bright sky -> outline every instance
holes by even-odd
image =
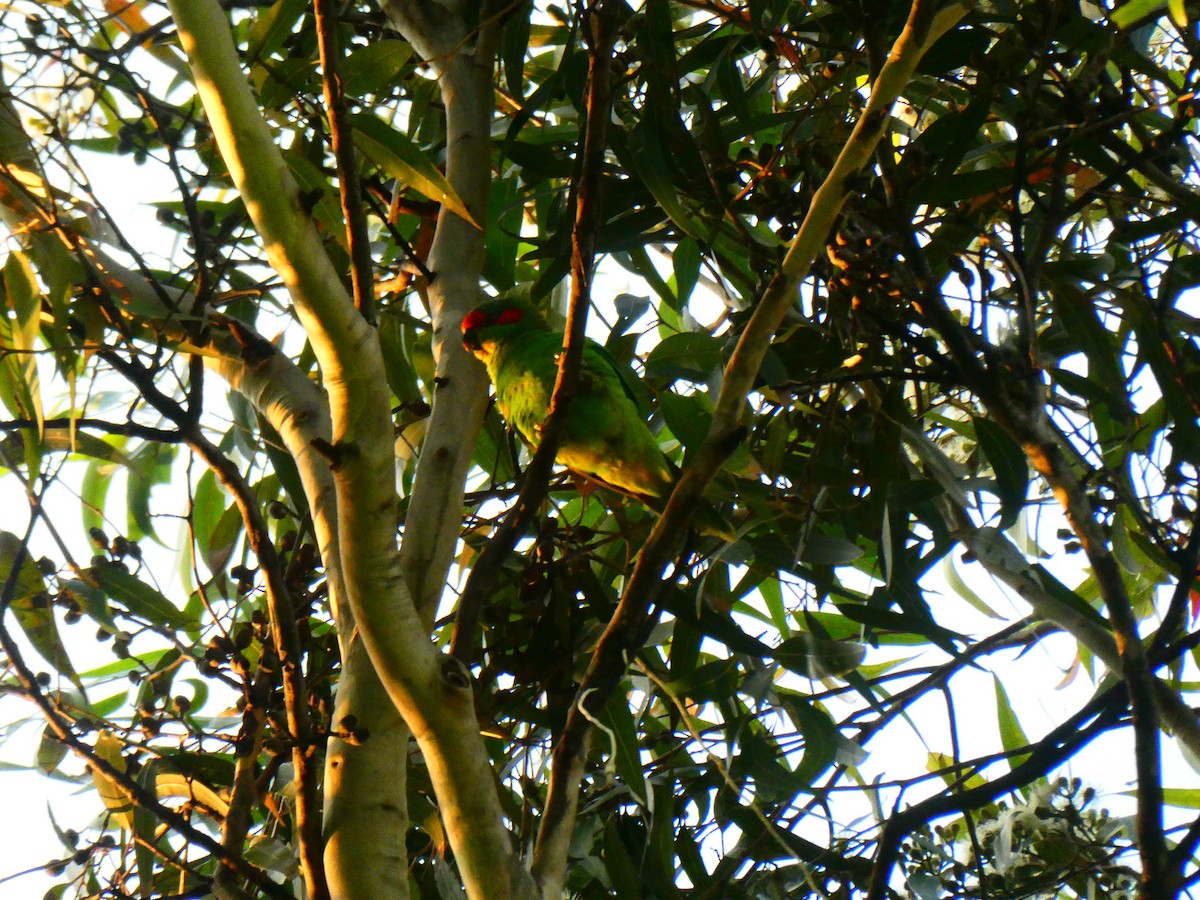
[[[1023,656],[1012,650],[987,658],[988,671],[972,668],[956,678],[954,684],[961,750],[965,759],[997,748],[993,671],[1004,684],[1026,733],[1034,740],[1081,707],[1095,690],[1083,673],[1065,679],[1074,662],[1074,642],[1060,635],[1041,641]],[[67,855],[50,822],[51,813],[61,827],[82,830],[103,808],[92,790],[7,765],[29,766],[35,755],[41,727],[38,720],[20,721],[33,713],[28,703],[0,697],[0,795],[20,814],[0,816],[1,878]],[[116,168],[109,159],[82,155],[100,197],[141,249],[169,259],[175,237],[157,223],[150,201],[172,197],[174,186],[158,166],[143,166],[131,180],[126,159]],[[922,730],[918,735],[900,719],[868,745],[873,754],[861,767],[862,777],[893,779],[926,771],[928,752],[950,752],[945,705],[939,694],[930,694],[909,711]],[[1075,759],[1067,774],[1078,775],[1105,795],[1102,804],[1122,813],[1131,812],[1132,740],[1126,731],[1101,737]],[[930,580],[930,605],[945,627],[981,637],[1000,626],[951,597],[951,584],[940,578]],[[1029,610],[984,574],[978,564],[956,563],[960,575],[982,599],[1007,618],[1023,617]],[[64,634],[81,670],[112,661],[110,646],[96,644],[86,619],[81,625],[64,627]],[[91,552],[70,493],[61,491],[50,513],[79,558],[86,560]],[[0,509],[9,510],[2,527],[19,534],[27,522],[25,495],[13,475],[0,476]],[[1164,739],[1164,781],[1168,787],[1195,787],[1198,778],[1172,740]],[[610,297],[622,292],[648,295],[647,286],[612,264],[598,282],[596,295]],[[61,879],[38,873],[0,885],[0,895],[35,898]],[[171,550],[151,547],[144,546],[151,567],[160,577],[178,570]],[[1061,555],[1045,562],[1069,586],[1079,581],[1078,558]],[[724,308],[714,296],[697,314],[702,321],[713,322]],[[1039,524],[1043,535],[1052,536],[1061,523],[1055,511],[1047,511]],[[35,543],[35,551],[60,559],[42,532]],[[589,333],[601,341],[605,336],[603,325],[593,316]],[[885,647],[867,661],[894,656],[901,651]],[[74,464],[66,482],[77,480],[83,468]],[[63,769],[79,773],[79,763],[66,763]],[[895,792],[884,792],[885,805],[895,801]],[[908,803],[921,798],[915,790],[904,797]],[[611,322],[613,310],[601,308]],[[840,708],[835,702],[830,706],[836,717]]]
[[[1035,739],[1087,702],[1094,688],[1083,674],[1064,680],[1074,661],[1074,642],[1060,635],[1038,643],[1024,656],[1010,650],[987,659],[986,670],[970,669],[954,680],[962,758],[994,751],[997,745],[992,671],[1000,678],[1028,736]],[[50,821],[51,813],[61,827],[80,830],[103,809],[99,798],[89,789],[29,772],[0,770],[0,794],[24,815],[0,817],[0,846],[7,847],[0,878],[66,855]],[[873,754],[860,766],[864,780],[900,778],[925,772],[929,752],[950,752],[945,703],[936,692],[919,701],[909,712],[923,730],[919,735],[900,719],[867,746]],[[1128,731],[1102,737],[1076,758],[1067,774],[1078,774],[1102,793],[1102,804],[1126,815],[1131,811],[1132,746]],[[131,193],[127,178],[115,176],[97,181],[97,188],[123,226],[138,233],[142,248],[152,246],[162,232],[144,201],[170,195],[171,185],[147,180]],[[931,580],[929,602],[936,616],[948,628],[983,637],[1000,626],[951,597],[951,585],[940,577]],[[1028,609],[985,575],[977,564],[956,562],[959,576],[1003,617],[1025,616]],[[0,761],[23,766],[33,761],[41,728],[37,718],[22,725],[5,725]],[[112,661],[109,645],[97,645],[86,619],[79,626],[64,626],[64,636],[83,669]],[[82,560],[91,554],[71,496],[61,492],[50,515]],[[23,492],[13,476],[0,477],[0,507],[12,511],[4,527],[19,534],[27,522]],[[608,265],[595,294],[607,298],[621,292],[648,295],[648,288],[617,267]],[[1164,741],[1167,787],[1195,786],[1196,774],[1183,760],[1173,740]],[[4,887],[17,890],[4,895],[36,897],[59,880],[37,872]],[[147,560],[159,578],[178,569],[172,551],[145,544]],[[14,723],[32,712],[25,702],[3,697],[0,701],[0,723]],[[1077,557],[1062,556],[1046,561],[1068,585],[1078,581]],[[1061,523],[1054,510],[1041,514],[1040,533],[1051,536]],[[713,321],[722,309],[715,297],[698,312],[703,321]],[[903,648],[884,648],[869,655],[868,662],[903,655]],[[925,791],[910,791],[903,799],[912,803],[940,786],[932,780]],[[57,560],[58,554],[42,534],[35,546]],[[597,317],[592,317],[590,332],[602,341],[606,332]],[[829,706],[835,717],[851,708],[835,701]],[[69,467],[68,483],[82,475],[81,465]],[[895,791],[883,791],[885,810],[895,801]],[[822,822],[813,818],[814,837],[821,839]],[[81,772],[78,763],[67,763],[66,771]],[[611,322],[613,310],[600,309]],[[155,251],[169,255],[168,244]]]

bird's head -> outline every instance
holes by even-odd
[[[545,321],[534,307],[524,302],[508,299],[488,301],[476,307],[466,314],[461,323],[464,347],[482,360],[487,356],[489,346],[524,327],[546,328]]]

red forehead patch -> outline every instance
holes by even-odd
[[[482,327],[514,324],[524,320],[524,311],[518,307],[508,307],[492,318],[482,308],[477,308],[469,312],[462,320],[461,328],[464,333],[468,331],[477,329]]]
[[[486,316],[480,309],[473,309],[464,317],[461,323],[461,329],[464,333],[482,326],[486,321]]]

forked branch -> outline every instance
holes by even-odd
[[[814,196],[813,202],[781,266],[758,304],[727,366],[710,429],[693,462],[686,467],[635,565],[618,606],[597,647],[577,693],[554,756],[543,827],[535,854],[535,871],[547,895],[555,895],[565,871],[569,833],[580,786],[592,720],[619,683],[630,655],[642,645],[654,620],[651,611],[707,485],[741,440],[742,416],[771,339],[796,300],[799,285],[820,251],[847,197],[849,180],[869,162],[886,128],[890,108],[908,83],[925,51],[966,13],[966,6],[958,2],[938,12],[932,0],[915,0],[906,24],[874,86],[863,113],[827,178]]]

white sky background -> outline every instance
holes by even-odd
[[[992,670],[1001,678],[1026,734],[1034,741],[1085,704],[1095,690],[1085,672],[1063,684],[1075,656],[1075,641],[1058,634],[1042,640],[1021,656],[1013,649],[984,659],[985,670],[967,669],[953,680],[962,759],[968,759],[998,749]],[[48,806],[61,827],[82,830],[104,807],[89,783],[80,787],[30,772],[0,771],[0,793],[12,814],[0,817],[0,878],[67,855],[47,817]],[[173,255],[176,235],[158,224],[150,201],[174,198],[176,187],[163,168],[152,164],[133,169],[129,160],[81,154],[98,195],[139,249],[166,259]],[[878,775],[889,780],[926,772],[928,751],[950,753],[945,704],[939,693],[930,693],[909,710],[922,732],[918,735],[900,718],[867,746],[872,756],[859,768],[867,782]],[[1064,774],[1077,775],[1101,792],[1099,803],[1125,815],[1133,811],[1132,799],[1122,794],[1131,789],[1133,777],[1132,737],[1128,729],[1100,737],[1073,760]],[[0,761],[29,766],[33,760],[41,724],[37,720],[13,730],[10,724],[35,712],[28,702],[0,697]],[[974,636],[985,636],[1005,624],[986,619],[955,597],[949,584],[931,578],[927,598],[940,625]],[[1028,614],[1028,608],[985,575],[978,564],[957,563],[960,575],[996,612],[1014,619]],[[80,671],[113,661],[111,646],[93,641],[94,624],[85,618],[78,626],[59,626]],[[92,551],[70,494],[58,491],[59,503],[49,512],[78,558],[86,560]],[[7,511],[0,528],[20,534],[28,521],[25,495],[13,475],[0,476],[0,508]],[[1164,785],[1195,788],[1200,782],[1171,739],[1164,738]],[[615,265],[608,265],[593,292],[599,298],[610,298],[621,292],[649,295],[648,287]],[[34,898],[62,879],[38,873],[0,884],[0,897]],[[1071,587],[1081,579],[1080,557],[1058,553],[1042,562]],[[170,552],[143,542],[149,567],[161,578],[177,578],[178,564]],[[1050,538],[1063,523],[1055,510],[1042,510],[1039,530]],[[714,297],[708,309],[693,300],[693,310],[703,323],[715,320],[723,308]],[[60,558],[42,530],[34,552]],[[905,653],[907,648],[885,647],[868,657],[868,662]],[[906,793],[907,803],[940,789],[941,781],[929,781],[926,790]],[[589,332],[599,341],[607,335],[594,315]],[[184,490],[178,483],[158,490],[160,498]],[[835,719],[848,708],[833,700],[829,705]],[[168,595],[178,595],[178,581],[161,585]],[[68,484],[82,474],[82,465],[73,464]],[[218,379],[209,375],[211,397],[220,390]],[[884,793],[885,809],[896,797],[892,790]],[[600,311],[612,322],[614,310],[602,306]],[[1057,551],[1058,541],[1044,540],[1045,548]],[[66,762],[66,771],[81,771],[77,762]],[[171,541],[170,527],[163,523],[162,537]],[[1192,817],[1175,810],[1176,819]]]

